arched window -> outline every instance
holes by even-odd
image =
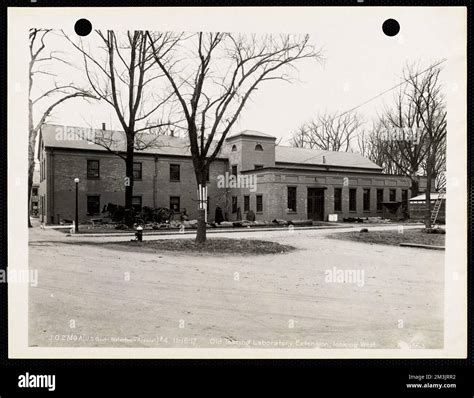
[[[233,152],[238,150],[237,149],[237,148],[235,144],[232,146],[232,150]]]
[[[262,148],[261,144],[257,144],[255,147],[255,151],[263,151],[263,146]]]

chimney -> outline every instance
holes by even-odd
[[[106,123],[103,122],[102,125],[102,130],[106,130]]]
[[[322,161],[323,159],[323,164],[326,164],[326,158],[323,154]]]

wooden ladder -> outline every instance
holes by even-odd
[[[445,199],[445,189],[441,189],[438,194],[438,198],[436,200],[433,208],[431,214],[431,220],[430,218],[431,225],[435,225],[444,199]]]

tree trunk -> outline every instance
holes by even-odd
[[[28,201],[27,218],[27,222],[28,228],[32,228],[31,220],[30,216],[30,212],[31,194],[31,188],[28,188]]]
[[[134,147],[133,143],[127,143],[127,153],[125,161],[126,167],[126,171],[125,175],[126,179],[125,184],[125,211],[124,222],[128,227],[132,227],[134,223],[134,220],[132,208],[132,203],[134,182],[133,173],[134,151]]]
[[[415,197],[419,195],[419,181],[418,177],[414,176],[415,177],[411,177],[411,197]]]
[[[37,131],[34,127],[33,122],[33,105],[31,99],[28,102],[29,111],[28,122],[29,127],[28,148],[28,192],[27,213],[28,227],[31,228],[32,227],[30,217],[30,204],[34,173],[35,163],[35,157],[34,159],[36,142]]]
[[[204,243],[206,242],[207,236],[207,232],[205,218],[205,210],[199,210],[198,217],[197,233],[195,242],[199,244]]]
[[[134,150],[133,146],[129,145],[127,147],[127,153],[125,162],[126,166],[126,171],[125,175],[128,179],[125,188],[125,206],[124,206],[126,210],[132,210],[133,185],[134,186],[133,172],[134,154]]]
[[[30,158],[30,153],[28,156],[28,186],[28,207],[27,205],[28,227],[31,228],[32,226],[30,216],[30,210],[32,189],[33,181],[34,169],[35,165],[34,158],[34,152],[32,161]]]
[[[429,154],[427,161],[427,171],[426,169],[427,181],[425,199],[426,208],[425,219],[425,227],[426,229],[430,229],[432,225],[431,224],[431,194],[430,196],[432,186],[433,166],[432,160],[431,158],[431,154]]]
[[[207,228],[205,218],[205,209],[200,209],[198,213],[198,221],[196,238],[195,243],[200,244],[206,242],[207,236]],[[202,187],[206,187],[206,171],[201,168],[200,170],[196,170],[196,177],[197,185],[199,188],[199,183]],[[206,200],[208,198],[203,198]]]

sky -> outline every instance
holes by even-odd
[[[302,124],[320,113],[340,113],[358,106],[402,81],[403,68],[407,65],[417,64],[420,71],[436,62],[446,58],[445,66],[450,60],[450,47],[458,32],[453,27],[453,18],[448,19],[440,9],[427,9],[423,11],[409,12],[399,10],[370,12],[365,13],[363,18],[355,18],[353,9],[341,8],[327,16],[323,10],[314,17],[314,24],[302,17],[301,28],[310,35],[312,44],[322,51],[324,61],[318,62],[305,60],[297,63],[298,72],[296,81],[292,83],[273,81],[262,84],[247,106],[233,129],[233,133],[247,129],[260,131],[282,139],[282,145],[288,145],[291,134]],[[64,104],[54,112],[51,122],[72,126],[92,126],[98,128],[105,122],[108,128],[119,129],[118,119],[110,105],[86,102],[82,100],[73,100]],[[71,45],[58,34],[48,38],[46,43],[49,49],[62,52],[77,66],[76,70],[61,67],[58,79],[81,81],[84,77],[81,59]],[[365,128],[370,128],[371,122],[391,103],[397,90],[393,90],[356,109],[366,123]],[[382,31],[382,22],[388,18],[396,18],[402,27],[398,36],[388,37]],[[456,88],[456,81],[447,77],[442,72],[441,79],[445,91]],[[39,92],[52,83],[49,76],[38,78],[36,88]]]

